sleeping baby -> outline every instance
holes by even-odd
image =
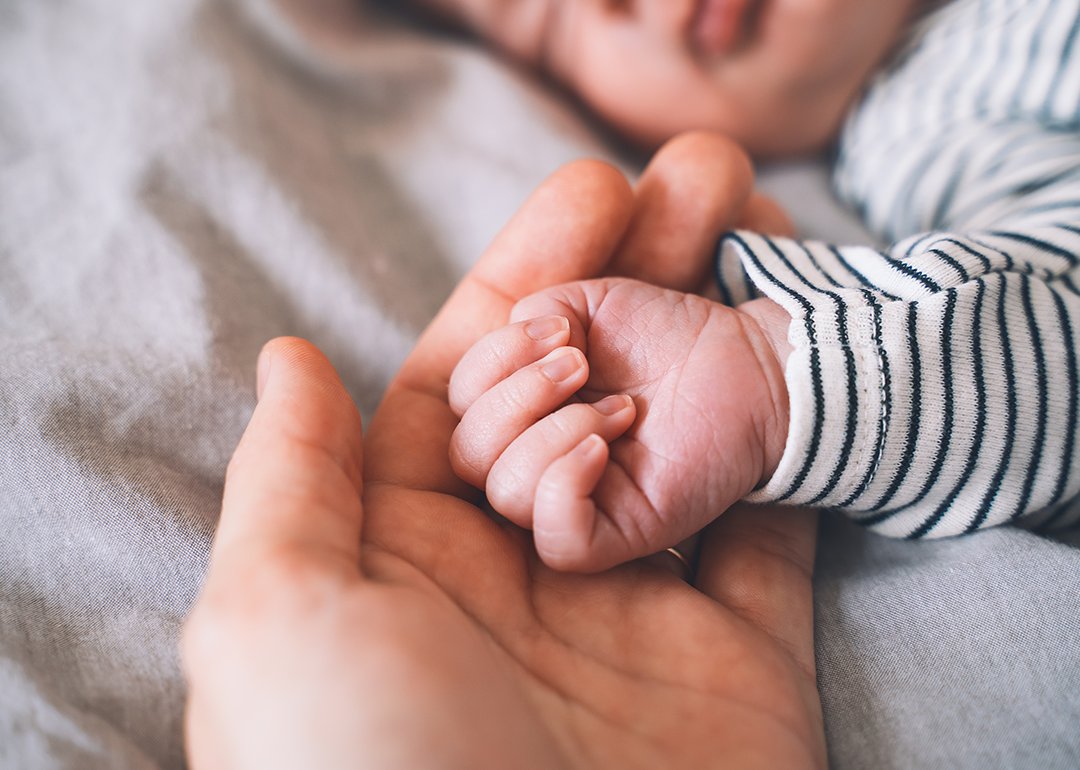
[[[509,519],[533,530],[540,557],[556,568],[591,572],[666,548],[705,525],[738,499],[833,508],[885,535],[913,538],[955,535],[1016,520],[1034,527],[1068,526],[1080,519],[1078,450],[1080,293],[1080,4],[1075,0],[954,0],[932,6],[912,0],[429,0],[429,4],[566,85],[600,116],[641,144],[655,145],[682,131],[703,128],[730,136],[757,157],[833,150],[836,191],[892,246],[882,251],[735,231],[721,239],[715,259],[720,302],[614,277],[556,287],[519,302],[511,325],[482,339],[460,363],[450,384],[451,403],[461,418],[451,450],[455,469]]]

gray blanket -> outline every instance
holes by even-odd
[[[639,163],[541,86],[472,46],[369,13],[300,27],[257,0],[238,5],[212,0],[3,0],[0,4],[0,768],[181,768],[184,685],[176,650],[177,631],[200,588],[221,496],[224,468],[254,406],[253,367],[261,343],[281,333],[308,337],[330,355],[366,420],[417,335],[486,243],[535,186],[561,163],[585,155],[608,159],[633,174]],[[831,762],[835,768],[1064,768],[1080,766],[1080,545],[1007,528],[941,543],[890,542],[826,516],[816,574],[817,648]],[[847,241],[869,238],[830,198],[820,164],[765,168],[762,184],[790,207],[805,234]]]

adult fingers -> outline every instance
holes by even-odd
[[[258,378],[259,402],[228,467],[221,515],[213,547],[210,570],[200,599],[185,623],[181,649],[190,693],[186,715],[189,755],[199,767],[214,767],[235,747],[239,725],[250,724],[243,708],[221,708],[221,704],[243,698],[251,683],[245,677],[250,671],[233,663],[274,649],[272,642],[282,639],[281,628],[266,631],[265,620],[275,617],[293,623],[291,609],[312,607],[310,589],[357,578],[360,568],[362,438],[360,416],[330,363],[310,342],[282,337],[266,344],[259,359]]]
[[[625,179],[613,167],[594,161],[579,161],[566,165],[546,180],[521,207],[464,278],[423,335],[393,384],[427,389],[444,396],[449,375],[466,350],[488,332],[506,324],[512,306],[523,297],[550,286],[597,275],[608,262],[631,217],[632,194]]]
[[[310,343],[294,338],[279,338],[265,345],[259,361],[259,403],[228,467],[221,516],[215,540],[211,576],[250,555],[287,553],[323,565],[335,565],[352,573],[358,569],[362,517],[361,498],[362,435],[359,414],[328,359]]]
[[[633,218],[608,272],[683,291],[696,291],[709,271],[719,237],[738,223],[750,196],[753,182],[752,164],[744,151],[729,139],[708,132],[692,132],[675,137],[659,150],[642,175],[635,189]]]
[[[768,633],[786,648],[812,680],[814,674],[812,576],[817,534],[817,514],[816,510],[779,506],[756,506],[739,502],[706,528],[702,541],[695,584],[698,589]]]
[[[466,276],[423,335],[391,384],[368,432],[366,479],[467,496],[468,492],[451,470],[447,450],[457,419],[449,407],[447,392],[450,374],[467,349],[487,333],[507,323],[512,305],[524,296],[556,284],[594,276],[604,268],[622,236],[632,213],[633,198],[628,183],[616,169],[596,161],[578,161],[560,169],[535,191]]]
[[[795,237],[795,227],[786,211],[774,200],[760,193],[754,193],[749,199],[736,225],[740,229],[750,230],[772,236],[789,237]]]

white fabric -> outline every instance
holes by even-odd
[[[751,498],[838,508],[882,534],[904,537],[955,535],[1019,519],[1032,526],[1070,526],[1080,519],[1080,441],[1077,335],[1080,330],[1080,128],[1080,4],[1074,0],[958,0],[931,18],[913,51],[875,85],[844,131],[836,177],[841,190],[883,238],[902,239],[884,251],[736,234],[724,242],[720,273],[736,293],[743,288],[733,264],[740,262],[758,288],[791,311],[793,352],[786,371],[793,409],[788,444],[778,472]]]

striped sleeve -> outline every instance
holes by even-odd
[[[723,240],[717,267],[723,291],[735,303],[753,295],[745,280],[790,312],[793,353],[786,367],[792,414],[787,447],[777,473],[750,499],[836,508],[883,534],[910,538],[954,535],[1014,520],[1041,527],[1070,526],[1080,520],[1080,481],[1077,338],[1080,333],[1080,69],[1072,59],[1080,12],[1076,0],[963,0],[947,8],[909,62],[871,92],[845,135],[838,171],[838,186],[879,231],[899,241],[886,251],[732,233]],[[919,116],[909,115],[916,92]]]
[[[963,238],[945,234],[896,247],[902,255],[733,233],[723,241],[724,259],[740,259],[754,283],[793,316],[790,337],[795,349],[786,366],[791,412],[787,448],[776,474],[750,499],[837,508],[886,535],[905,537],[953,535],[1027,516],[1035,523],[1069,524],[1078,514],[1065,504],[1080,494],[1080,464],[1077,457],[1078,373],[1075,340],[1080,311],[1075,261],[1063,255],[1080,253],[1080,233],[1066,228],[1029,233],[1030,242],[1017,243],[1006,233]]]

